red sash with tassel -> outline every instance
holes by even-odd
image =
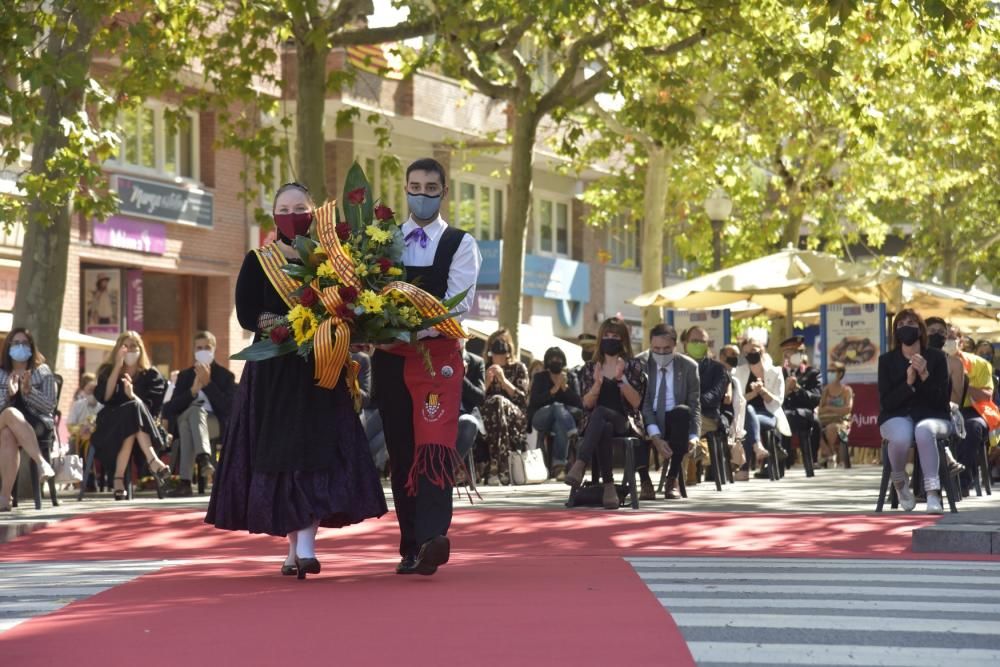
[[[426,338],[413,345],[399,345],[389,351],[405,358],[404,381],[413,402],[414,458],[406,486],[409,496],[417,495],[418,479],[422,476],[442,489],[453,485],[455,468],[462,465],[456,449],[464,372],[461,341],[449,338]],[[429,352],[433,373],[429,372],[424,362]]]

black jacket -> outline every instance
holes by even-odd
[[[906,375],[909,362],[903,355],[901,350],[897,348],[881,355],[878,364],[878,382],[880,409],[878,420],[879,425],[895,417],[910,417],[915,423],[928,418],[950,420],[950,404],[951,385],[947,367],[946,355],[940,350],[930,348],[922,350],[921,354],[927,361],[928,378],[925,382],[918,377],[912,386],[907,384]]]
[[[730,382],[730,377],[724,365],[720,362],[706,357],[698,362],[698,367],[700,382],[700,392],[701,414],[718,420],[722,401],[724,397]]]
[[[463,357],[466,366],[463,384],[461,409],[463,413],[470,413],[476,408],[482,405],[485,399],[485,368],[483,358],[467,351],[463,351]]]
[[[236,387],[235,376],[228,370],[213,361],[210,368],[210,382],[202,389],[211,404],[213,412],[220,422],[220,428],[224,427],[231,413]],[[170,401],[164,405],[163,416],[173,422],[189,407],[195,398],[190,392],[195,380],[195,371],[193,366],[180,372]]]
[[[822,386],[819,371],[808,365],[804,370],[785,371],[786,381],[790,375],[795,377],[798,385],[796,390],[788,393],[783,402],[783,407],[786,411],[802,409],[811,411],[819,405],[822,393]]]
[[[529,429],[535,412],[539,409],[554,402],[583,409],[581,398],[575,388],[575,382],[568,379],[566,388],[554,394],[550,393],[554,385],[549,371],[544,370],[535,374],[532,378],[528,402],[527,417]]]

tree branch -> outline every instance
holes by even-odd
[[[462,75],[466,78],[481,92],[495,99],[501,99],[512,100],[518,90],[512,86],[499,84],[487,79],[473,62],[466,48],[459,47],[454,50],[462,61],[460,68]]]
[[[709,34],[707,28],[701,28],[699,31],[687,37],[665,47],[645,47],[640,51],[646,55],[662,57],[668,57],[673,56],[697,44],[707,38]]]
[[[561,104],[567,111],[571,110],[587,102],[607,87],[613,81],[609,69],[605,68],[596,74],[563,92],[559,97],[547,94],[541,99],[538,105],[539,115],[545,115]],[[549,93],[556,89],[554,87]]]
[[[623,136],[629,135],[633,136],[649,150],[655,147],[655,142],[645,132],[635,128],[629,128],[619,121],[615,115],[602,108],[595,102],[591,102],[590,106],[597,116],[603,120],[614,132]]]
[[[605,31],[579,39],[571,45],[567,54],[565,68],[562,74],[549,90],[540,99],[537,107],[540,115],[544,115],[558,106],[560,102],[570,91],[572,85],[578,73],[583,57],[588,50],[596,48],[610,41],[610,35]],[[602,72],[592,77],[578,87],[582,87],[603,74],[607,80],[602,80],[600,86],[596,88],[595,93],[610,82],[610,78],[607,74],[607,67]]]
[[[434,31],[434,22],[431,18],[418,21],[406,22],[391,26],[376,28],[367,28],[337,32],[330,35],[330,45],[334,47],[364,45],[400,41],[429,34]]]

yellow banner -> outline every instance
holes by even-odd
[[[290,308],[298,304],[298,299],[290,295],[299,287],[297,282],[282,270],[282,267],[289,262],[275,242],[254,250],[265,274],[271,284]]]

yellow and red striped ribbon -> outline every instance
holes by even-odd
[[[344,251],[336,232],[336,200],[330,200],[314,211],[314,215],[317,237],[321,246],[326,253],[341,283],[362,290],[362,284],[356,273],[354,264]]]
[[[296,291],[299,286],[296,281],[283,271],[282,267],[289,262],[277,245],[273,243],[254,250],[265,274],[271,284],[290,308],[296,305],[300,301],[291,294]]]
[[[403,297],[426,318],[437,317],[448,313],[441,302],[432,295],[410,283],[395,281],[384,287],[380,293],[384,296],[390,296],[395,293]],[[433,327],[446,337],[455,338],[468,338],[467,334],[455,319],[447,319]]]

